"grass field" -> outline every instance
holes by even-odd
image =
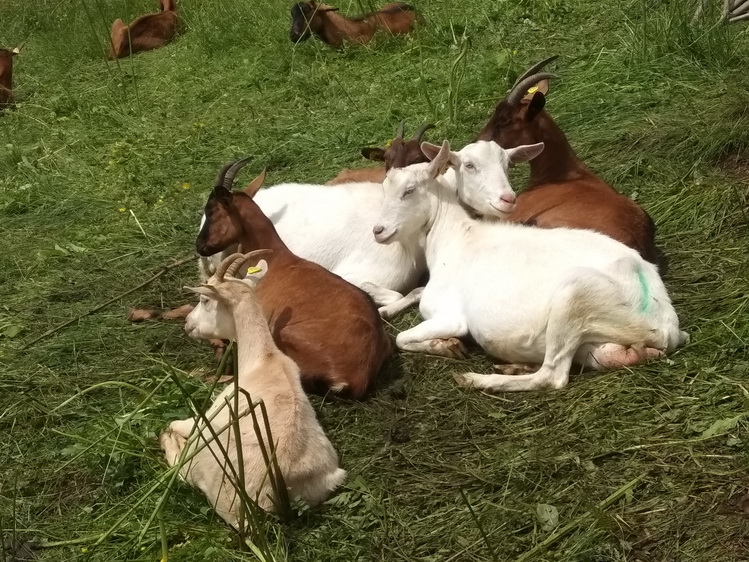
[[[417,2],[429,24],[410,38],[380,37],[368,47],[334,51],[315,40],[293,47],[288,38],[290,2],[185,0],[180,5],[187,30],[166,48],[115,63],[103,59],[109,24],[117,17],[128,19],[155,6],[152,0],[7,0],[0,4],[0,46],[27,44],[14,69],[19,106],[0,117],[0,523],[4,560],[160,560],[166,548],[169,560],[252,560],[198,492],[176,484],[157,518],[151,518],[166,488],[159,480],[166,469],[155,437],[170,420],[189,416],[188,404],[168,375],[177,371],[194,398],[206,397],[209,387],[185,373],[214,364],[209,347],[187,339],[179,324],[125,322],[128,306],[174,306],[190,300],[180,288],[197,280],[193,264],[173,270],[149,286],[31,346],[29,342],[47,330],[121,294],[193,249],[198,220],[218,166],[237,155],[255,155],[246,178],[268,165],[270,184],[286,180],[326,181],[344,166],[360,166],[358,147],[384,143],[404,118],[411,129],[426,120],[437,124],[429,139],[470,142],[519,71],[536,60],[560,53],[547,106],[588,165],[648,210],[659,226],[659,241],[671,260],[667,284],[691,343],[664,361],[628,371],[575,375],[565,391],[488,396],[458,389],[450,375],[468,365],[404,352],[393,359],[369,401],[311,399],[350,476],[347,486],[320,509],[304,510],[289,524],[269,517],[261,529],[276,560],[482,561],[487,560],[622,561],[748,561],[749,521],[739,505],[749,486],[749,221],[749,76],[746,71],[749,27],[716,25],[717,12],[690,26],[692,7],[685,1],[489,0]],[[392,323],[392,334],[419,322],[413,311]],[[492,362],[475,352],[471,368],[487,371]],[[359,12],[359,4],[346,0],[337,5],[345,12]],[[526,168],[514,178],[521,188]]]

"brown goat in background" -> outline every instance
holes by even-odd
[[[111,41],[109,59],[123,58],[135,53],[162,47],[174,38],[178,30],[178,16],[176,12],[176,0],[160,0],[160,12],[140,16],[127,26],[120,18],[114,22],[111,29]]]
[[[655,244],[655,225],[651,218],[635,201],[621,194],[587,168],[576,155],[563,132],[544,109],[551,73],[536,73],[557,57],[552,57],[535,65],[518,78],[506,98],[498,104],[491,118],[481,131],[476,140],[493,140],[506,149],[543,142],[545,147],[542,153],[530,162],[530,177],[528,185],[518,196],[516,209],[510,217],[511,221],[531,224],[544,228],[564,227],[594,230],[607,235],[638,251],[647,260],[658,265],[661,255]]]
[[[13,64],[13,57],[19,53],[21,49],[17,48],[12,50],[0,48],[0,109],[12,104],[13,99],[12,86]]]
[[[431,124],[425,124],[417,130],[412,138],[408,140],[403,140],[404,128],[404,123],[400,122],[395,138],[384,149],[368,147],[362,149],[361,154],[367,159],[386,162],[384,166],[371,167],[359,169],[351,169],[345,168],[334,178],[326,183],[326,185],[354,182],[368,182],[383,183],[387,170],[393,167],[398,168],[407,166],[414,163],[427,162],[428,160],[421,150],[422,137],[427,130],[435,126]]]
[[[297,43],[308,39],[313,33],[326,43],[334,47],[340,47],[344,41],[361,44],[365,44],[371,41],[376,31],[382,29],[392,34],[405,34],[412,31],[417,17],[415,9],[409,5],[401,2],[389,3],[378,11],[354,18],[348,18],[337,13],[338,8],[313,1],[296,3],[291,10],[292,23],[290,33],[291,42]]]

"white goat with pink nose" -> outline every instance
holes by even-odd
[[[460,203],[490,202],[500,213],[509,214],[515,206],[507,175],[509,162],[532,159],[543,150],[543,144],[523,146],[506,151],[493,142],[479,142],[452,153],[446,140],[441,148],[424,142],[421,149],[432,161],[389,171],[384,182],[385,200],[374,232],[377,242],[390,243],[406,236],[423,236],[430,278],[421,296],[420,309],[424,322],[396,336],[398,348],[460,358],[466,353],[459,339],[470,334],[487,353],[504,361],[522,364],[505,366],[504,373],[526,372],[520,375],[463,373],[454,376],[459,385],[494,391],[565,387],[573,363],[598,370],[613,369],[661,357],[687,340],[656,267],[627,246],[593,231],[566,229],[545,230],[504,221],[475,221]],[[447,165],[451,169],[443,176],[439,175]]]

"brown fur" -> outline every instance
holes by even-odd
[[[620,194],[612,187],[593,173],[579,160],[562,131],[544,109],[545,97],[543,91],[537,91],[531,96],[527,96],[516,107],[512,107],[504,100],[500,102],[490,120],[478,135],[477,140],[493,140],[504,148],[512,148],[525,144],[544,143],[545,147],[542,153],[530,162],[531,174],[528,186],[517,198],[517,207],[509,219],[515,222],[531,224],[544,228],[566,227],[594,230],[607,235],[638,251],[647,260],[656,264],[659,260],[659,253],[655,245],[655,226],[651,218],[636,202]]]
[[[128,27],[120,18],[113,23],[111,31],[110,59],[123,58],[135,53],[162,47],[174,38],[178,31],[179,21],[176,11],[175,0],[160,0],[161,12],[143,15],[134,20]]]
[[[243,253],[258,249],[270,249],[274,252],[268,256],[269,270],[257,286],[257,294],[277,346],[299,365],[303,382],[308,387],[322,386],[342,390],[354,398],[360,398],[367,390],[391,351],[390,340],[383,328],[376,306],[365,293],[322,267],[294,255],[281,240],[271,222],[252,199],[253,193],[228,191],[219,185],[210,197],[206,206],[206,222],[197,239],[197,253],[208,256],[239,243]]]
[[[329,5],[311,1],[295,5],[292,9],[292,24],[290,35],[292,42],[298,42],[309,38],[310,34],[314,34],[327,44],[337,48],[345,42],[364,44],[370,42],[378,29],[382,29],[392,34],[404,34],[412,32],[417,15],[414,9],[409,5],[399,2],[388,4],[378,11],[355,18],[348,18],[338,13],[336,8]]]
[[[13,67],[13,58],[16,53],[8,49],[0,49],[0,109],[13,103],[12,83]]]

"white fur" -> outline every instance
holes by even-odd
[[[495,142],[467,145],[459,154],[449,152],[447,142],[432,162],[389,171],[384,184],[386,196],[378,226],[383,228],[379,241],[387,244],[420,227],[426,239],[426,255],[430,278],[421,298],[420,311],[426,321],[398,335],[397,346],[404,350],[421,351],[455,357],[461,354],[458,338],[470,334],[486,352],[505,361],[542,364],[535,373],[519,376],[466,374],[455,377],[460,384],[490,390],[522,390],[565,387],[573,361],[592,368],[609,368],[630,360],[633,354],[641,360],[672,351],[688,337],[679,330],[678,318],[656,269],[635,251],[610,238],[592,231],[565,229],[544,230],[500,221],[474,221],[457,201],[458,188],[472,190],[475,176],[490,179],[497,173],[506,174],[509,158]],[[467,174],[459,163],[469,156],[481,174]],[[453,164],[452,171],[440,177],[438,172],[447,164]]]
[[[201,301],[188,317],[187,330],[191,335],[238,340],[238,386],[249,394],[254,402],[262,400],[266,407],[279,467],[291,496],[301,498],[313,506],[323,502],[345,479],[346,471],[339,468],[337,454],[317,420],[313,409],[301,387],[299,369],[293,361],[276,348],[254,294],[254,280],[228,280],[220,283],[213,277],[209,283],[213,288],[204,286],[195,290],[201,294]],[[181,454],[190,455],[207,442],[211,442],[181,467],[180,474],[185,480],[203,491],[220,516],[235,528],[239,528],[239,498],[232,483],[217,460],[226,461],[219,444],[228,452],[228,458],[235,470],[240,469],[234,432],[229,428],[219,435],[219,443],[213,440],[209,429],[201,421],[195,431],[196,419],[173,421],[160,439],[168,464],[172,466],[179,462]],[[246,493],[263,509],[270,511],[274,509],[267,472],[250,414],[239,420]],[[230,424],[231,415],[225,400],[234,408],[233,385],[229,385],[215,400],[205,415],[216,432]],[[266,447],[269,442],[259,407],[255,407]],[[240,393],[239,414],[248,409],[247,399]],[[201,435],[188,441],[191,432]]]
[[[357,182],[330,186],[307,184],[281,184],[260,190],[253,198],[273,223],[280,237],[293,253],[302,258],[315,262],[369,293],[378,305],[388,305],[401,299],[404,293],[414,288],[426,269],[423,249],[417,236],[405,238],[403,243],[382,246],[373,241],[371,229],[378,215],[384,196],[382,184]],[[201,259],[201,273],[203,280],[212,274],[223,257],[237,250],[230,248],[219,254]],[[201,230],[205,221],[204,216],[200,224]]]

